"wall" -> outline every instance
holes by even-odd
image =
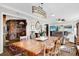
[[[74,36],[75,35],[74,30],[74,26],[75,25],[71,24],[72,28],[68,29],[63,29],[66,31],[70,32],[70,34],[68,34],[67,38],[69,38],[69,41],[75,43]]]
[[[2,28],[3,28],[3,26],[0,26],[0,53],[2,53],[3,52],[3,40],[2,41],[3,37],[2,37],[4,35],[2,33],[3,31]],[[0,25],[2,25],[2,20],[1,20],[1,16],[3,16],[1,15],[1,10],[0,10]],[[1,9],[1,8],[0,8]]]
[[[49,25],[51,21],[46,19],[37,18],[31,17],[31,16],[27,14],[23,14],[23,13],[18,11],[14,9],[9,8],[5,8],[8,6],[5,7],[1,5],[0,6],[0,26],[1,24],[0,29],[0,53],[4,52],[3,51],[3,26],[2,13],[11,15],[15,17],[17,16],[17,17],[26,19],[27,21],[27,26],[26,33],[27,31],[27,36],[30,36],[31,24],[31,23],[35,23],[38,19],[39,20],[41,24],[48,23]]]

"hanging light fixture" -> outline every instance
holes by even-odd
[[[46,18],[47,18],[47,15],[43,8],[43,5],[45,4],[41,3],[37,6],[32,6],[32,13],[37,16],[39,17]]]

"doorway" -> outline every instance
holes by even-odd
[[[21,41],[19,40],[20,36],[24,36],[27,35],[26,31],[26,27],[27,23],[26,19],[19,17],[11,15],[4,13],[2,13],[3,27],[3,51],[2,55],[7,55],[12,54],[8,52],[10,52],[8,48],[9,44],[13,43],[14,42]],[[12,35],[10,34],[13,33]]]

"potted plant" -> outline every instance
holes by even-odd
[[[45,32],[43,30],[41,33],[40,31],[40,36],[45,36]]]
[[[45,40],[45,32],[43,31],[41,32],[40,33],[40,40],[43,40],[41,41]]]

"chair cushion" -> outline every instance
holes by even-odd
[[[64,45],[60,47],[60,50],[70,53],[71,49],[72,48],[68,48],[68,47]]]

